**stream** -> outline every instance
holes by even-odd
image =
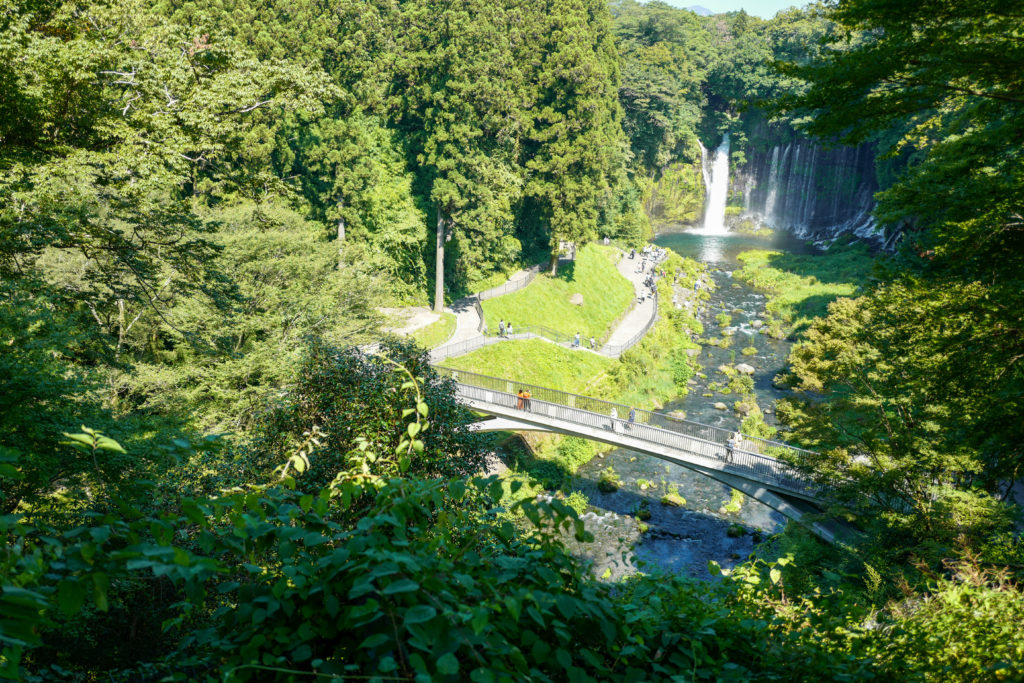
[[[588,496],[590,506],[583,516],[586,527],[596,538],[593,544],[568,543],[576,552],[592,561],[594,574],[613,581],[638,571],[660,570],[700,578],[711,578],[706,568],[710,559],[728,568],[746,559],[762,536],[780,531],[785,524],[784,516],[723,484],[678,465],[626,449],[615,449],[580,467],[573,486]],[[727,349],[704,344],[699,358],[702,375],[691,379],[689,393],[665,405],[664,411],[685,411],[686,419],[734,430],[739,428],[741,417],[731,409],[738,396],[709,389],[709,383],[728,384],[728,379],[717,369],[720,365],[746,363],[754,368],[755,395],[769,425],[774,421],[774,402],[786,394],[772,386],[772,378],[784,367],[792,342],[775,340],[755,329],[767,299],[747,286],[732,280],[732,271],[740,267],[735,256],[744,250],[769,248],[804,254],[812,249],[783,232],[766,238],[735,234],[705,235],[688,232],[667,232],[659,235],[653,243],[707,264],[716,286],[699,317],[705,328],[703,339],[720,338],[729,331],[732,341]],[[618,490],[609,494],[599,491],[597,484],[601,470],[613,466],[622,483]],[[663,505],[660,500],[673,484],[687,503],[682,508]],[[641,523],[634,514],[645,505],[651,518]],[[732,317],[726,326],[719,325],[714,317],[723,312]],[[757,349],[753,355],[742,355],[745,346]],[[726,403],[728,410],[715,409],[717,402]]]

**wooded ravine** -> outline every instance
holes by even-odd
[[[612,0],[156,0],[1,0],[0,5],[0,537],[0,678],[29,681],[461,680],[484,681],[870,680],[933,681],[1024,680],[1024,545],[1021,538],[1024,460],[1024,4],[997,0],[828,0],[761,19],[741,11],[703,16],[656,1]],[[481,433],[427,353],[463,333],[473,296],[540,266],[535,281],[478,307],[493,337],[500,322],[599,341],[573,352],[538,339],[497,343],[451,366],[654,410],[701,384],[733,396],[740,430],[808,449],[792,466],[828,491],[820,516],[850,531],[844,542],[828,546],[797,524],[757,536],[753,551],[709,581],[655,568],[623,578],[599,575],[568,540],[587,541],[586,498],[570,479],[601,447],[582,440]],[[701,226],[716,149],[725,172],[723,234],[785,234],[808,253],[742,252],[734,273],[672,254],[650,271],[647,334],[622,355],[597,353],[638,304],[622,264],[664,230]],[[756,333],[794,343],[773,385],[786,393],[765,419],[752,380],[734,368],[759,348],[731,343],[728,309],[707,332],[698,312],[726,276],[768,298]],[[731,355],[720,384],[700,372],[715,347]],[[399,336],[395,313],[435,322]],[[661,502],[686,504],[674,487]]]

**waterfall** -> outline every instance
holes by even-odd
[[[721,143],[715,151],[709,171],[705,171],[705,179],[707,190],[707,204],[702,228],[695,232],[707,235],[720,235],[727,234],[728,230],[724,223],[729,184],[729,135],[725,134]]]
[[[874,167],[874,149],[869,145],[850,147],[824,146],[817,141],[799,137],[788,142],[753,150],[746,150],[749,158],[747,163],[734,170],[736,177],[733,184],[744,189],[744,218],[776,229],[789,231],[801,238],[825,239],[846,232],[862,238],[880,241],[885,239],[871,214],[875,207],[874,194],[879,190]],[[703,233],[712,235],[717,224],[709,205]],[[713,191],[715,175],[712,169],[709,196]]]
[[[764,214],[766,219],[770,221],[774,220],[774,212],[777,195],[777,189],[779,165],[779,146],[775,145],[773,149],[772,154],[770,169],[768,177],[768,190],[765,202]]]

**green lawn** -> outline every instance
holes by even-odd
[[[843,247],[837,246],[824,253],[807,255],[787,254],[775,251],[755,250],[743,252],[737,257],[744,266],[733,275],[768,295],[767,311],[784,324],[788,330],[799,335],[813,318],[824,316],[828,305],[837,298],[855,296],[870,274],[875,262],[866,245],[855,244]]]
[[[633,296],[633,288],[630,282],[620,275],[615,267],[618,251],[613,247],[591,244],[580,250],[574,263],[561,265],[557,276],[553,278],[546,274],[540,275],[524,290],[482,302],[485,318],[492,333],[497,333],[499,320],[511,321],[517,329],[529,325],[543,325],[568,335],[580,332],[584,338],[603,338],[611,325],[628,308]],[[584,303],[580,306],[570,303],[570,298],[578,293],[582,295]]]
[[[427,326],[413,332],[410,335],[419,345],[427,349],[433,348],[445,342],[454,333],[456,326],[456,316],[448,312],[442,312],[440,318],[436,321]]]
[[[603,379],[618,361],[583,350],[567,349],[540,339],[531,339],[520,341],[508,341],[489,346],[467,355],[448,359],[443,362],[444,366],[487,375],[505,378],[573,393],[597,394],[605,383]]]

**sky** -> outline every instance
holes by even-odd
[[[665,0],[667,4],[683,8],[698,5],[706,8],[715,13],[721,13],[743,9],[749,14],[766,19],[772,18],[778,11],[792,6],[801,7],[809,4],[810,0]]]

